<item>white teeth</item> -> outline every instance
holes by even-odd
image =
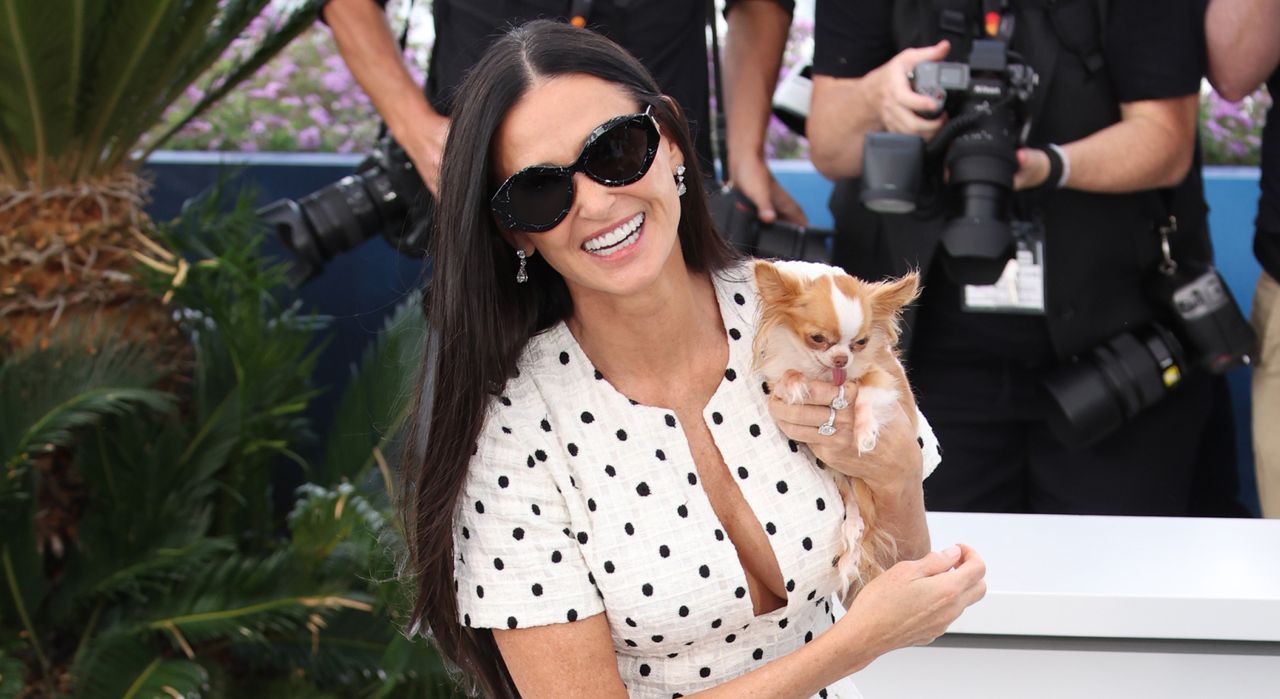
[[[614,252],[613,248],[621,248],[634,242],[638,237],[636,233],[644,219],[644,213],[634,215],[632,219],[622,224],[613,230],[589,240],[582,245],[584,249],[594,254],[605,255]]]

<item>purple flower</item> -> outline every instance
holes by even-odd
[[[329,91],[341,94],[347,92],[353,86],[353,81],[350,73],[344,70],[336,70],[326,73],[321,79],[321,84],[323,88]]]
[[[320,127],[327,127],[332,123],[332,119],[327,111],[318,106],[313,106],[308,111],[308,115],[315,124]]]
[[[314,150],[321,144],[321,134],[319,128],[315,126],[308,126],[297,133],[297,141],[300,148],[306,150]]]

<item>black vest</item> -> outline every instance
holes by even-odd
[[[1166,216],[1170,203],[1178,221],[1178,233],[1172,240],[1175,259],[1209,261],[1211,256],[1198,150],[1189,176],[1165,198],[1155,191],[1132,194],[1094,194],[1071,190],[1021,192],[1014,196],[1019,218],[1043,220],[1046,231],[1046,322],[1054,352],[1060,360],[1084,352],[1123,331],[1134,329],[1168,312],[1144,294],[1145,283],[1159,259],[1159,241],[1152,224]],[[1015,1],[1016,30],[1011,45],[1041,77],[1032,109],[1033,118],[1029,144],[1071,143],[1119,121],[1121,111],[1100,53],[1105,10],[1093,0]],[[900,275],[915,267],[934,284],[943,275],[928,276],[946,214],[878,215],[860,206],[858,180],[841,180],[836,186],[829,204],[836,221],[835,261],[855,275],[869,279]],[[957,5],[950,0],[895,2],[895,42],[898,49],[930,45],[940,38],[955,38],[940,31],[938,6]],[[1095,40],[1060,37],[1053,14],[1071,6],[1075,23],[1088,22],[1096,26]],[[956,50],[954,40],[951,61],[967,58],[967,49]],[[914,314],[905,319],[910,327]]]

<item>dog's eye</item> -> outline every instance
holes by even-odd
[[[820,332],[815,334],[811,335],[809,339],[816,344],[823,345],[821,344],[826,344],[826,338]]]
[[[854,344],[855,346],[860,348],[865,347],[868,343],[869,338],[864,337],[855,341]]]

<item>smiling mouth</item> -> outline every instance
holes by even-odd
[[[640,230],[645,218],[644,213],[638,213],[629,220],[610,231],[595,237],[583,243],[582,248],[587,252],[601,257],[608,256],[632,245],[640,238]]]

